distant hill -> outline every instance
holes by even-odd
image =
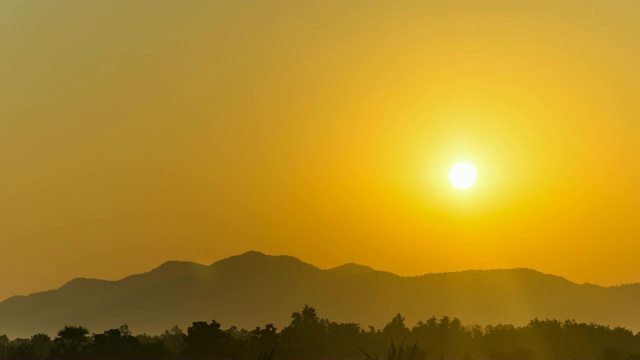
[[[494,324],[498,323],[525,324],[534,317],[568,319],[627,327],[635,331],[640,330],[640,284],[611,287],[575,284],[561,277],[543,274],[529,269],[470,271],[403,277],[354,264],[346,264],[330,270],[322,270],[289,256],[270,256],[255,251],[244,254],[221,260],[209,266],[186,262],[168,262],[149,272],[130,276],[118,281],[110,281],[80,278],[71,280],[59,289],[23,296],[15,296],[0,303],[0,334],[6,333],[11,337],[29,336],[38,332],[53,334],[65,325],[83,325],[95,333],[127,323],[135,333],[157,334],[176,325],[186,328],[192,321],[217,319],[225,328],[234,325],[250,329],[273,322],[279,329],[289,323],[291,312],[300,310],[306,303],[316,307],[320,316],[341,322],[356,322],[363,326],[383,327],[398,312],[406,316],[409,326],[433,316],[447,315],[460,318],[465,324]]]

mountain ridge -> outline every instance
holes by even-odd
[[[253,250],[205,265],[187,261],[168,261],[144,273],[130,275],[118,280],[74,278],[57,289],[20,296],[14,296],[0,302],[0,332],[25,336],[38,332],[54,333],[65,325],[84,325],[95,331],[115,327],[126,323],[135,330],[152,333],[158,333],[175,325],[186,327],[193,321],[215,319],[227,326],[234,325],[247,328],[273,323],[281,327],[286,325],[291,313],[308,304],[316,307],[320,315],[334,321],[356,322],[381,328],[398,311],[406,316],[409,323],[435,315],[458,316],[463,322],[480,324],[501,323],[523,324],[535,317],[569,319],[640,329],[640,312],[631,306],[640,300],[640,283],[610,287],[574,283],[560,276],[546,274],[527,268],[459,271],[407,276],[402,276],[361,265],[349,263],[325,270],[287,255],[267,255]]]

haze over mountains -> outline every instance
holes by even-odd
[[[548,275],[527,269],[497,270],[472,270],[453,273],[430,274],[414,277],[403,277],[354,264],[347,264],[325,271],[290,256],[270,256],[255,251],[221,260],[209,266],[186,262],[167,262],[149,272],[130,276],[118,281],[79,278],[70,281],[58,289],[25,296],[15,296],[0,303],[0,334],[6,333],[11,337],[29,336],[38,332],[53,334],[65,325],[83,325],[95,333],[127,323],[134,332],[156,334],[177,325],[186,328],[191,322],[217,320],[226,328],[234,325],[247,328],[273,323],[279,328],[288,325],[292,311],[298,311],[306,304],[316,307],[320,316],[339,322],[356,322],[365,327],[369,325],[381,328],[398,312],[405,315],[409,326],[433,316],[447,315],[460,318],[464,324],[485,324],[507,323],[521,325],[536,317],[545,318],[567,319],[626,327],[635,331],[640,330],[640,284],[606,287],[587,284],[579,285],[557,276]]]

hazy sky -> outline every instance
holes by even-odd
[[[0,1],[0,298],[58,287],[75,276],[114,279],[150,269],[169,259],[207,263],[249,250],[291,255],[324,268],[352,261],[404,275],[471,269],[529,267],[576,281],[608,285],[640,281],[640,179],[640,2],[636,1],[222,1]],[[465,192],[451,188],[446,174],[455,161],[473,162],[480,174],[476,186]]]

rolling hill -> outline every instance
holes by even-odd
[[[279,328],[288,325],[292,311],[299,311],[305,303],[316,307],[320,316],[339,322],[356,322],[363,326],[383,327],[398,311],[406,317],[409,326],[433,316],[449,315],[460,318],[465,324],[491,324],[500,323],[525,324],[532,318],[572,319],[640,330],[640,283],[606,288],[589,284],[578,285],[558,276],[547,275],[530,269],[491,270],[473,270],[451,273],[430,274],[414,277],[403,277],[354,264],[347,264],[325,271],[290,256],[270,256],[255,251],[243,254],[218,261],[209,266],[187,262],[167,262],[149,272],[114,281],[78,278],[70,281],[58,289],[24,296],[14,296],[0,303],[0,334],[6,333],[11,337],[22,337],[41,332],[53,335],[65,325],[83,325],[95,333],[127,323],[135,333],[157,334],[177,324],[185,329],[191,322],[217,320],[226,328],[234,325],[247,328],[273,323]]]

